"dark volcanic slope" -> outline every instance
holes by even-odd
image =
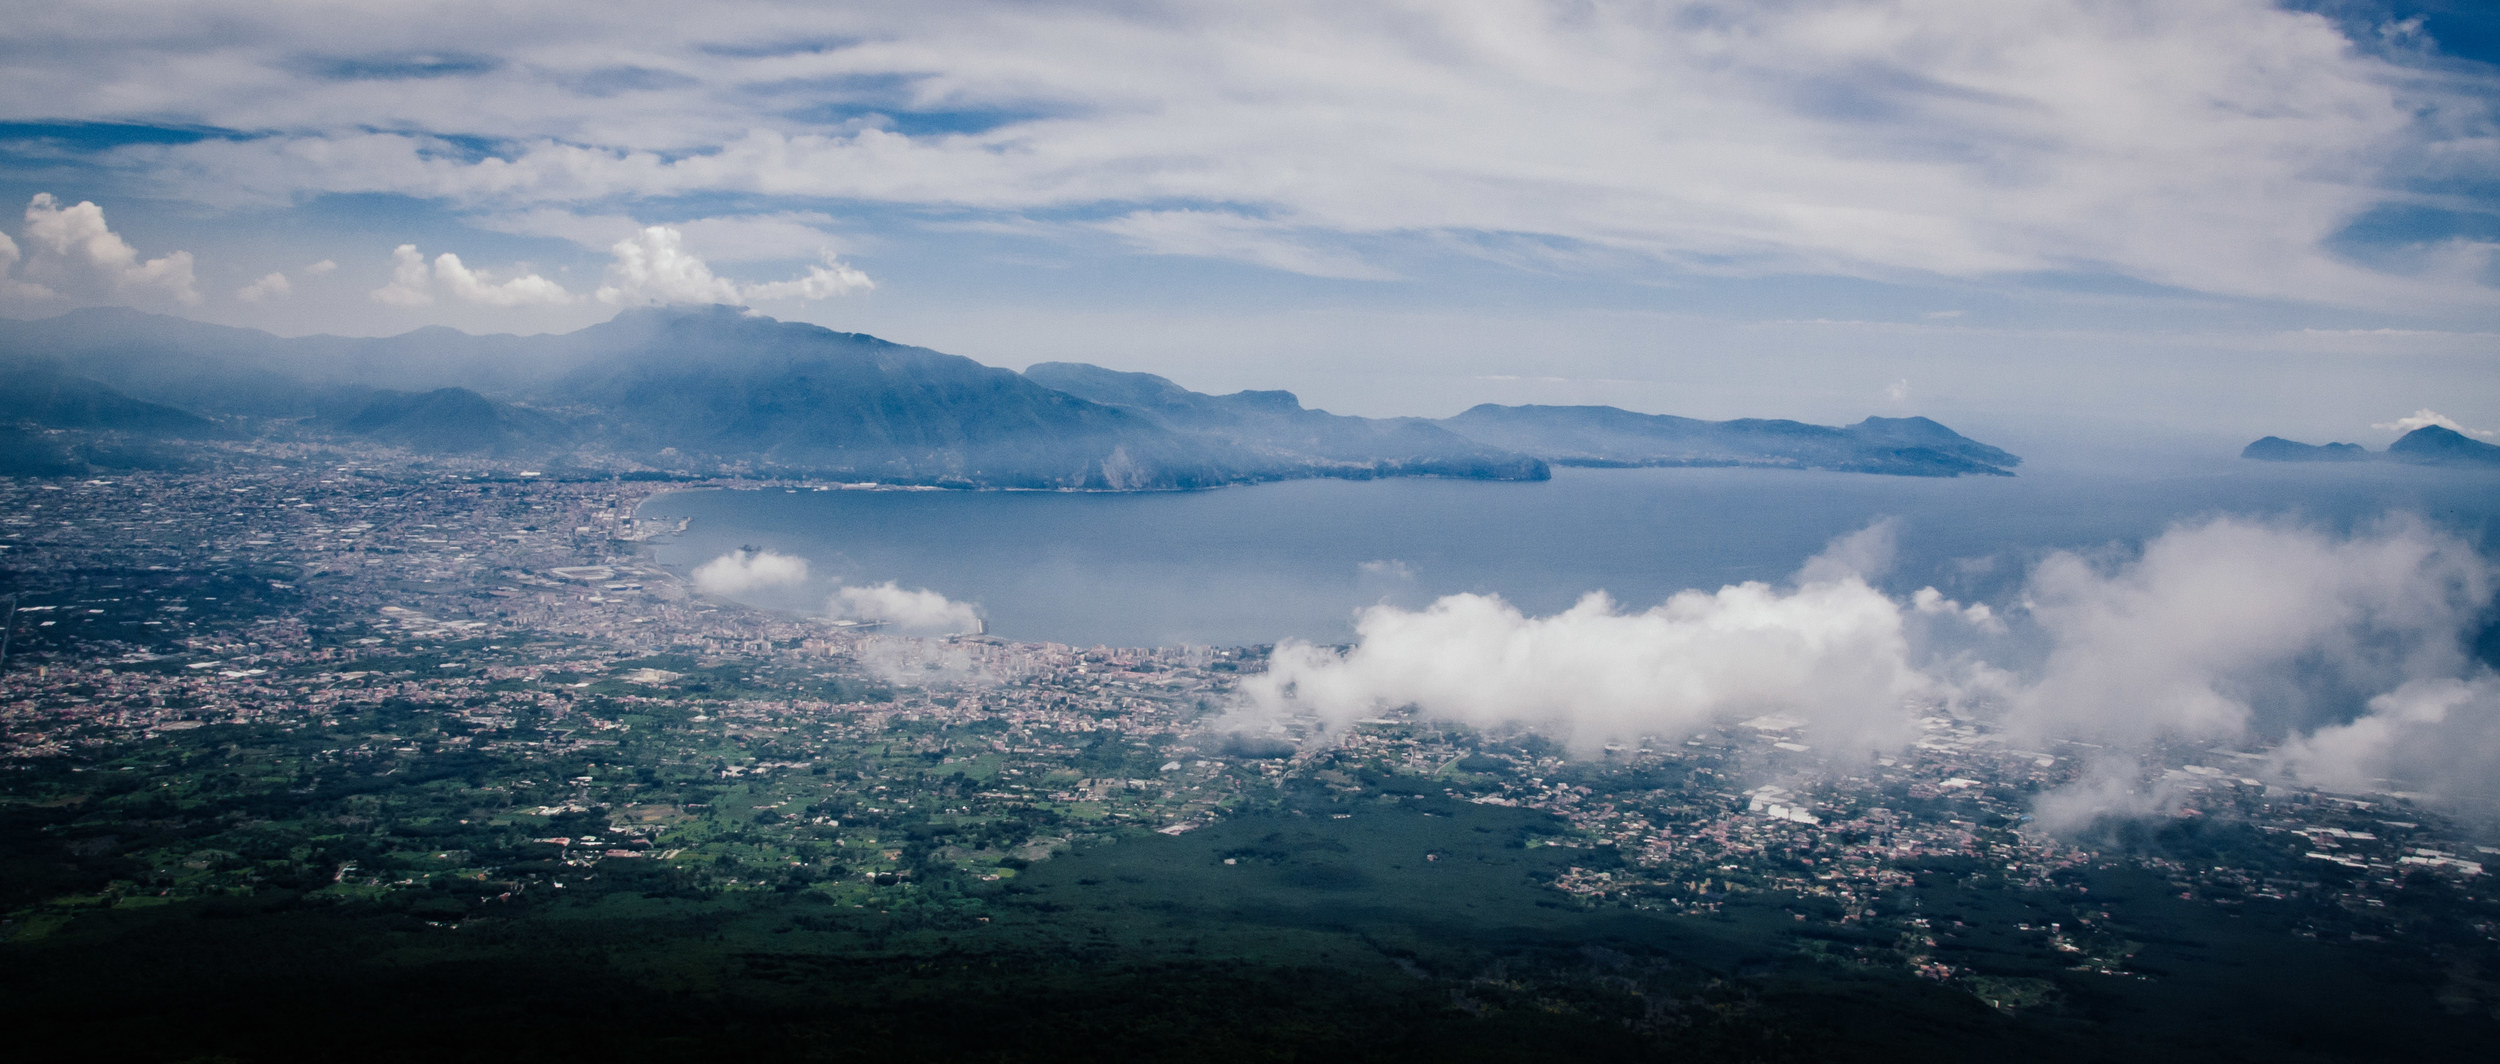
[[[672,448],[684,455],[828,474],[988,486],[1117,489],[1195,487],[1241,479],[1250,472],[1226,453],[1125,411],[1083,400],[973,360],[820,327],[747,316],[728,307],[704,311],[632,314],[575,335],[609,351],[540,392],[543,400],[597,409],[601,442],[629,453],[654,454]],[[596,342],[611,336],[626,341],[612,346]]]
[[[1157,375],[1112,370],[1081,363],[1051,362],[1028,367],[1024,376],[1048,387],[1098,403],[1130,410],[1172,431],[1219,439],[1279,467],[1311,466],[1339,476],[1429,475],[1503,479],[1545,479],[1549,474],[1543,462],[1523,454],[1483,445],[1420,418],[1368,419],[1305,409],[1291,391],[1243,391],[1221,396],[1193,392]]]
[[[1916,476],[2006,475],[2021,459],[2005,451],[1971,440],[1927,418],[1871,418],[1844,428],[1781,420],[1744,419],[1720,422],[1630,412],[1611,407],[1502,406],[1487,403],[1439,423],[1481,443],[1530,454],[1558,464],[1597,466],[1770,466]]]
[[[182,438],[216,438],[227,434],[223,428],[183,409],[133,398],[103,383],[63,372],[57,365],[42,361],[13,360],[0,364],[0,422],[27,423],[46,428],[93,430]]]
[[[375,391],[350,413],[334,421],[340,430],[415,450],[434,453],[515,455],[547,452],[570,441],[572,433],[562,422],[538,412],[491,400],[469,389],[452,387],[421,393]]]

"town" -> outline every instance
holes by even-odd
[[[2178,801],[2155,817],[2086,839],[2060,838],[2031,825],[2031,799],[2074,779],[2083,751],[2014,749],[1985,722],[1935,711],[1913,749],[1864,763],[1822,760],[1799,723],[1774,714],[1577,756],[1536,733],[1483,733],[1390,709],[1339,734],[1289,720],[1284,739],[1229,734],[1216,727],[1263,648],[1085,648],[972,635],[922,639],[709,600],[650,558],[646,542],[671,530],[635,516],[653,493],[703,487],[795,492],[822,485],[579,477],[362,450],[235,444],[195,471],[0,482],[0,564],[13,607],[0,682],[0,799],[11,813],[0,938],[34,943],[91,913],[250,898],[386,906],[443,933],[571,899],[629,892],[695,899],[767,894],[963,927],[986,922],[1013,898],[999,891],[1058,855],[1110,840],[1179,836],[1240,817],[1459,803],[1551,814],[1518,844],[1558,858],[1541,888],[1559,905],[1703,922],[1774,914],[1795,926],[1788,948],[1819,963],[1911,973],[2011,1012],[2056,1000],[2059,978],[2160,979],[2132,960],[2150,935],[2094,890],[2118,875],[2218,913],[2267,909],[2289,937],[2381,943],[2445,927],[2487,953],[2500,939],[2500,916],[2472,830],[2397,795],[2333,795],[2263,783],[2250,752],[2179,747],[2154,769]],[[2475,1011],[2500,1005],[2492,984],[2462,968],[2443,998]]]

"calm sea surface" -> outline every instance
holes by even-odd
[[[1457,591],[1498,593],[1532,613],[1556,612],[1596,588],[1643,608],[1679,590],[1785,578],[1832,539],[1888,517],[1899,521],[1899,562],[1881,583],[1901,591],[1931,584],[1969,602],[2009,595],[2031,563],[2050,550],[2121,551],[2177,522],[2234,513],[2346,531],[2400,512],[2419,516],[2494,552],[2500,547],[2500,473],[2386,466],[2276,465],[2231,460],[2201,472],[2156,476],[2050,474],[1951,480],[1738,469],[1559,470],[1550,482],[1522,484],[1447,480],[1299,481],[1191,493],[1133,494],[860,491],[693,491],[660,496],[642,507],[643,517],[691,520],[684,533],[657,542],[660,561],[684,570],[744,545],[807,558],[809,585],[744,596],[755,605],[812,610],[839,584],[897,582],[979,605],[993,633],[1010,638],[1111,645],[1258,644],[1292,636],[1326,642],[1350,640],[1355,610],[1382,601],[1415,607]]]

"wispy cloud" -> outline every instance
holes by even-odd
[[[370,27],[375,50],[340,56],[307,25],[238,3],[194,5],[145,30],[68,5],[18,28],[27,44],[0,79],[11,98],[73,101],[69,120],[176,114],[201,127],[284,132],[110,148],[125,165],[162,172],[202,200],[284,202],[318,192],[396,191],[496,214],[707,194],[742,198],[769,213],[824,199],[1001,214],[1085,210],[1144,253],[1213,256],[1328,277],[1386,276],[1346,242],[1511,234],[1550,248],[1596,247],[1702,272],[1961,277],[2097,270],[2191,291],[2339,304],[2484,301],[2487,251],[2461,245],[2392,273],[2346,261],[2330,245],[2352,220],[2416,182],[2490,170],[2489,86],[2467,71],[2420,77],[2404,49],[2355,46],[2333,22],[2260,0],[2194,0],[2144,7],[2071,0],[1911,0],[1746,7],[1707,3],[1557,5],[1517,0],[1420,7],[1331,3],[1105,6],[964,2],[912,7],[613,7],[591,13],[545,0],[512,4],[491,21],[407,11]]]

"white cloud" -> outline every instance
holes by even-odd
[[[403,244],[394,249],[394,270],[391,282],[369,293],[377,301],[406,308],[433,304],[437,286],[463,302],[500,308],[559,305],[573,302],[576,297],[558,284],[532,272],[518,272],[499,280],[492,274],[467,268],[456,254],[446,252],[436,257],[430,267],[414,244]]]
[[[2278,762],[2296,779],[2333,790],[2364,792],[2402,789],[2489,799],[2494,796],[2494,780],[2500,780],[2500,677],[2485,671],[2467,678],[2449,677],[2415,680],[2371,700],[2366,715],[2298,738],[2278,751]]]
[[[2495,576],[2492,565],[2459,540],[2407,523],[2342,540],[2309,530],[2220,518],[2166,532],[2122,564],[2102,568],[2072,553],[2053,556],[2034,569],[2027,588],[2028,619],[2049,639],[2051,651],[2037,675],[2013,700],[2009,721],[2025,731],[2135,744],[2166,737],[2201,739],[2278,738],[2348,714],[2365,699],[2416,678],[2458,675],[2467,665],[2460,634],[2491,601]]]
[[[336,270],[338,265],[334,260],[324,259],[307,265],[302,272],[307,275],[317,277],[324,276]]]
[[[554,282],[534,273],[522,273],[497,281],[489,275],[466,268],[456,254],[445,252],[434,260],[434,275],[457,297],[467,302],[499,307],[566,304],[573,301],[573,295]]]
[[[691,574],[695,587],[702,593],[727,596],[764,588],[789,586],[805,582],[810,567],[805,559],[766,550],[740,550],[721,555],[695,568]]]
[[[521,0],[487,24],[446,11],[373,26],[374,47],[492,57],[459,77],[326,79],[268,57],[322,51],[330,42],[255,8],[210,3],[176,21],[197,32],[138,31],[72,3],[0,77],[12,98],[110,102],[111,115],[184,114],[218,127],[310,132],[118,150],[213,199],[283,202],[311,191],[402,192],[492,213],[665,196],[799,197],[1011,212],[1187,203],[1202,209],[1142,211],[1112,224],[1149,251],[1214,255],[1332,276],[1367,274],[1339,239],[1495,233],[1591,245],[1704,271],[1973,276],[2095,269],[2202,291],[2349,303],[2489,300],[2466,255],[2405,278],[2351,264],[2330,251],[2331,237],[2412,180],[2490,171],[2488,77],[2452,69],[2427,77],[2396,52],[2354,44],[2330,20],[2261,0],[2190,0],[2147,6],[2080,0],[1895,0],[1746,6],[1700,0],[1572,5],[1516,0],[1421,6],[1285,1],[1261,5],[948,3],[938,18],[919,8],[615,8],[613,14]],[[996,114],[988,128],[911,133],[861,117],[870,110]],[[595,73],[622,63],[657,73],[620,97]],[[857,42],[806,50],[714,47],[796,39]]]
[[[292,286],[283,272],[274,271],[236,290],[236,298],[245,302],[257,302],[284,298],[291,294]]]
[[[811,267],[807,274],[789,280],[746,285],[740,291],[746,301],[757,302],[791,299],[808,300],[826,299],[861,291],[872,290],[876,285],[866,274],[848,265],[828,257],[824,263]]]
[[[2492,431],[2467,428],[2453,419],[2423,407],[2413,414],[2384,423],[2374,423],[2371,427],[2382,431],[2404,434],[2426,427],[2436,425],[2464,434],[2485,439],[2500,438],[2500,434]]]
[[[425,260],[413,244],[403,244],[395,248],[393,254],[395,265],[391,282],[369,293],[374,300],[394,306],[413,307],[431,304],[435,300],[431,291],[431,274]]]
[[[134,247],[110,228],[101,208],[89,200],[65,207],[49,192],[32,196],[24,214],[23,247],[13,242],[0,251],[0,274],[19,267],[24,275],[9,285],[7,292],[22,298],[60,297],[85,301],[168,299],[186,306],[199,303],[191,253],[178,250],[157,258],[142,260]]]
[[[1417,612],[1379,605],[1361,613],[1356,646],[1343,652],[1299,642],[1279,644],[1265,672],[1244,681],[1242,715],[1253,718],[1310,712],[1336,727],[1384,709],[1412,704],[1429,716],[1477,725],[1526,724],[1560,735],[1584,750],[1613,739],[1678,732],[1766,713],[1784,712],[1810,722],[1844,754],[1896,743],[1914,733],[1906,703],[1939,695],[1940,687],[1916,666],[1902,609],[1832,554],[1811,563],[1812,575],[1789,591],[1754,581],[1713,592],[1686,591],[1645,612],[1625,612],[1602,593],[1592,593],[1564,613],[1533,619],[1495,596],[1450,595]],[[1839,556],[1866,551],[1864,540],[1844,544]]]
[[[683,250],[681,233],[666,226],[652,226],[612,246],[613,264],[607,269],[606,282],[596,292],[596,299],[611,304],[738,304],[741,300],[735,284],[714,275],[706,263]]]
[[[875,288],[867,274],[827,256],[823,264],[811,268],[808,273],[789,280],[743,285],[715,275],[704,260],[685,250],[683,234],[671,226],[650,226],[610,247],[613,261],[596,296],[600,301],[620,305],[722,304],[743,305],[753,302],[788,299],[823,299]]]
[[[924,589],[905,589],[891,581],[869,587],[846,586],[834,592],[827,609],[836,616],[858,620],[883,622],[897,631],[924,634],[954,634],[974,632],[982,628],[978,610],[970,604],[953,601],[938,592]]]
[[[1244,679],[1230,728],[1310,713],[1329,728],[1397,706],[1476,726],[1527,725],[1588,749],[1606,740],[1677,734],[1772,712],[1799,719],[1814,748],[1844,759],[1904,743],[1916,735],[1914,718],[1940,702],[1997,720],[2018,742],[2083,738],[2109,751],[2071,786],[2043,797],[2041,817],[2071,828],[2102,814],[2154,811],[2170,800],[2141,760],[2167,739],[2280,745],[2279,765],[2300,780],[2355,787],[2390,779],[2437,790],[2482,790],[2500,769],[2500,681],[2465,650],[2500,585],[2500,569],[2460,540],[2401,520],[2343,538],[2297,527],[2221,519],[2169,529],[2129,557],[2098,564],[2073,554],[2056,554],[2035,567],[2014,610],[1954,602],[1931,587],[1897,600],[1867,582],[1890,556],[1889,524],[1838,539],[1786,588],[1759,583],[1681,592],[1651,610],[1628,613],[1599,593],[1552,617],[1531,617],[1489,595],[1450,595],[1419,611],[1378,605],[1359,616],[1355,646],[1341,651],[1291,641],[1277,646],[1264,673]]]
[[[0,298],[24,300],[48,300],[57,298],[57,294],[42,285],[21,281],[9,276],[23,256],[17,244],[4,233],[0,233]]]

